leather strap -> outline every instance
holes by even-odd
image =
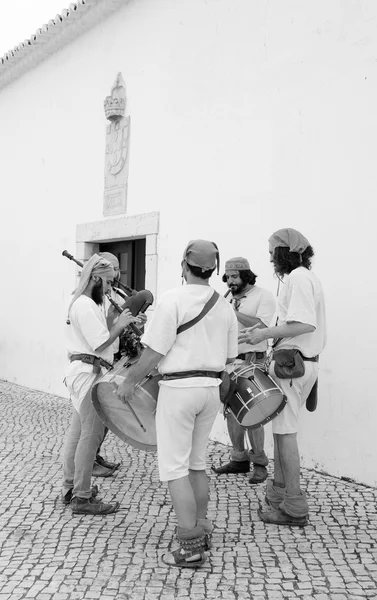
[[[99,363],[99,365],[104,367],[108,369],[112,369],[112,365],[102,358],[89,354],[75,354],[70,356],[70,362],[76,361],[78,360],[87,364],[90,364],[95,365],[95,363]]]
[[[242,353],[237,356],[237,359],[244,360],[248,359],[250,355],[255,354],[255,358],[258,360],[261,360],[266,358],[266,352],[248,352],[246,353]]]
[[[218,291],[214,290],[213,294],[207,302],[198,316],[184,324],[180,325],[177,329],[177,335],[182,332],[190,328],[197,323],[208,313],[218,300],[219,296]]]
[[[164,374],[161,379],[165,381],[177,379],[182,379],[194,377],[201,377],[220,378],[220,374],[219,372],[199,370],[193,370],[191,371],[179,372]]]
[[[319,355],[317,355],[313,357],[306,357],[300,352],[301,355],[303,360],[305,361],[318,362],[319,362]]]

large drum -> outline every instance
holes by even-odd
[[[124,357],[108,372],[95,383],[92,390],[92,401],[96,411],[105,425],[121,439],[136,448],[147,451],[156,451],[157,447],[155,417],[159,387],[158,383],[161,379],[161,375],[156,370],[143,379],[137,387],[130,403],[123,403],[116,394],[117,386],[124,380],[128,368],[131,364],[128,357]]]
[[[283,410],[287,402],[287,400],[281,389],[276,383],[264,370],[250,363],[242,363],[235,368],[229,375],[232,380],[236,385],[235,391],[227,402],[227,406],[230,410],[238,423],[243,427],[251,429],[257,428],[269,422]]]

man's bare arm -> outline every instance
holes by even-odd
[[[251,327],[257,324],[260,324],[260,328],[265,328],[266,326],[259,318],[255,317],[249,316],[239,311],[235,311],[235,314],[240,324],[244,327]]]

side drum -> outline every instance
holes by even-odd
[[[227,405],[238,423],[245,428],[254,429],[266,424],[279,414],[285,407],[287,400],[281,389],[271,377],[266,372],[252,364],[241,364],[235,368],[235,370],[229,374],[231,378],[236,384],[236,390],[228,401]]]
[[[108,372],[95,383],[92,390],[92,401],[95,409],[104,424],[118,437],[135,448],[147,451],[157,451],[155,415],[161,375],[155,369],[151,374],[144,378],[136,388],[130,403],[123,403],[116,394],[117,386],[124,381],[127,369],[130,365],[129,357],[123,357],[112,370]]]

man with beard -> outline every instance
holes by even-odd
[[[252,331],[246,329],[239,335],[239,342],[257,344],[270,338],[275,338],[273,357],[270,369],[270,373],[287,397],[287,403],[283,411],[272,420],[272,428],[274,439],[274,480],[267,483],[266,499],[269,509],[257,511],[260,517],[265,523],[302,527],[307,524],[309,509],[305,494],[300,487],[300,459],[297,440],[299,413],[316,383],[318,374],[318,358],[326,343],[326,323],[324,297],[320,281],[311,270],[311,262],[314,252],[308,240],[299,232],[293,229],[287,228],[276,231],[269,239],[270,260],[278,277],[284,277],[284,284],[278,298],[278,321],[276,326]]]
[[[101,447],[109,429],[105,427],[103,438],[99,447],[98,447],[94,464],[92,475],[96,477],[111,477],[119,467],[121,463],[112,463],[101,456]],[[114,323],[119,314],[106,296],[104,297],[103,306],[109,330]],[[101,252],[97,255],[107,260],[110,262],[114,270],[114,280],[118,280],[120,276],[119,262],[117,258],[114,254],[107,252]],[[111,286],[109,293],[110,297],[119,305],[123,305],[126,298]],[[119,352],[120,346],[120,341],[118,336],[112,344],[113,358],[114,361],[120,358]],[[145,315],[140,315],[142,321],[146,320]]]
[[[95,254],[85,264],[82,271],[79,285],[73,295],[68,312],[67,331],[67,349],[70,362],[65,380],[73,404],[72,421],[65,443],[63,459],[63,481],[61,497],[64,504],[71,504],[73,514],[107,515],[117,510],[119,503],[106,504],[96,499],[98,490],[97,486],[91,487],[92,470],[96,451],[104,435],[104,426],[97,414],[91,401],[91,390],[94,383],[111,365],[113,361],[112,343],[131,322],[141,322],[126,309],[120,316],[109,332],[102,306],[104,294],[109,290],[114,277],[114,271],[110,262]]]
[[[238,322],[239,331],[246,327],[251,327],[257,324],[261,327],[267,327],[271,322],[276,308],[275,299],[272,293],[255,285],[257,276],[250,269],[249,261],[242,257],[235,257],[226,262],[223,280],[228,286],[231,293],[230,301],[234,309]],[[246,429],[251,448],[249,452],[245,447],[245,429],[239,425],[230,410],[227,416],[227,426],[230,439],[232,444],[231,461],[219,467],[212,466],[212,470],[218,474],[230,474],[245,473],[250,471],[250,462],[253,462],[253,471],[248,483],[259,484],[266,480],[268,459],[264,451],[264,430],[262,426],[256,429]],[[245,343],[239,344],[237,358],[239,362],[244,361],[257,364],[262,364],[266,361],[267,342],[263,341],[253,345]]]

